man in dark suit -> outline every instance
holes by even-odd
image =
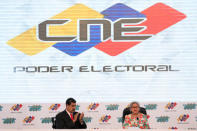
[[[85,122],[83,121],[84,113],[81,113],[75,112],[76,106],[76,100],[72,98],[68,98],[66,101],[66,108],[65,110],[61,112],[56,115],[56,129],[86,129],[87,127]]]

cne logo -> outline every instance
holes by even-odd
[[[117,121],[118,123],[122,123],[123,118],[121,117],[117,117]]]
[[[61,105],[62,104],[53,104],[47,109],[54,111],[58,110]]]
[[[165,107],[165,109],[169,109],[170,110],[174,109],[174,107],[178,104],[175,102],[169,102]]]
[[[86,122],[84,123],[91,123],[93,118],[91,117],[85,117],[82,119]]]
[[[17,104],[13,105],[10,109],[12,111],[17,111],[17,112],[21,109],[23,105],[21,104]]]
[[[113,110],[118,110],[119,106],[118,104],[112,104],[104,106],[106,107],[106,110],[115,111]]]
[[[156,110],[157,108],[157,104],[147,104],[149,105],[144,105],[146,110]]]
[[[47,124],[52,123],[52,118],[50,117],[46,117],[44,118],[40,118],[42,124]]]
[[[122,3],[118,3],[98,13],[97,11],[86,6],[82,4],[77,4],[46,20],[17,36],[8,41],[7,44],[29,56],[35,55],[45,50],[50,47],[53,47],[58,50],[71,56],[76,56],[84,52],[93,47],[111,56],[116,56],[148,39],[171,26],[187,17],[182,13],[162,3],[157,3],[148,8],[141,12],[138,11]]]
[[[102,123],[108,123],[108,122],[111,118],[111,116],[109,115],[103,115],[100,119],[99,121]]]
[[[174,127],[170,127],[167,129],[177,129],[179,128],[172,126]]]
[[[177,120],[179,122],[186,122],[189,117],[189,114],[183,114],[179,116]]]
[[[80,107],[80,105],[76,105],[76,110],[78,111]]]
[[[197,104],[193,104],[192,103],[188,104],[183,104],[184,108],[184,110],[191,110],[196,109]]]
[[[29,106],[29,111],[41,111],[42,106],[40,105],[31,105],[33,106]]]
[[[99,104],[100,103],[92,103],[88,106],[88,110],[96,110],[98,108]]]
[[[3,118],[2,121],[3,119],[3,124],[14,124],[16,122],[16,118]]]
[[[0,111],[4,110],[3,109],[3,106],[0,105]]]
[[[161,117],[156,117],[158,123],[159,122],[168,122],[169,121],[169,117],[167,116],[159,116]]]
[[[33,122],[32,121],[36,118],[33,116],[28,116],[24,118],[23,123],[29,124]]]

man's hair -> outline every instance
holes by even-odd
[[[66,101],[66,105],[71,105],[71,103],[76,103],[76,100],[73,98],[68,98]]]
[[[132,104],[137,104],[139,108],[140,106],[141,105],[137,102],[135,101],[130,103],[130,108],[134,105]]]

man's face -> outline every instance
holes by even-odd
[[[72,103],[72,101],[70,105],[66,105],[66,108],[69,113],[71,113],[75,112],[76,107],[76,103]]]
[[[139,113],[139,108],[138,104],[133,104],[131,108],[132,113],[135,114]]]

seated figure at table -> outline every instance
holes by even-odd
[[[76,106],[76,100],[72,98],[68,98],[66,101],[66,109],[63,111],[57,114],[56,117],[55,128],[58,129],[86,129],[87,127],[85,121],[83,120],[84,114],[84,113],[75,112]]]
[[[130,105],[130,107],[132,114],[126,115],[125,118],[123,125],[123,129],[134,128],[146,129],[150,129],[148,121],[147,116],[139,112],[140,108],[140,106],[138,102],[132,102]]]

